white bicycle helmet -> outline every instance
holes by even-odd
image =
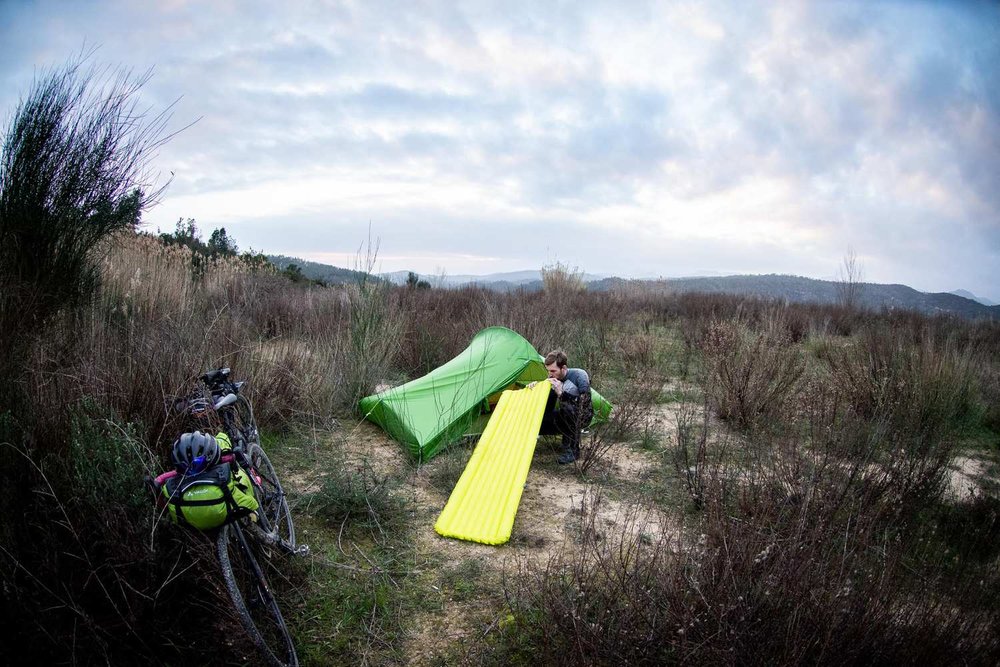
[[[176,469],[180,472],[187,474],[196,474],[218,463],[221,457],[221,451],[215,437],[199,431],[182,434],[174,443],[171,458]]]

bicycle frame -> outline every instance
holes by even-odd
[[[253,486],[254,494],[260,505],[253,531],[256,537],[270,544],[275,544],[288,553],[306,553],[305,548],[297,549],[294,538],[294,531],[284,492],[265,453],[261,450],[252,404],[240,391],[246,386],[244,381],[234,382],[229,379],[231,369],[223,368],[204,373],[200,379],[211,395],[215,411],[219,415],[223,428],[233,444],[233,452],[237,465],[247,472]],[[282,536],[281,517],[286,520],[287,539]]]
[[[230,382],[228,368],[206,372],[200,379],[212,396],[214,408],[233,446],[232,458],[239,467],[247,472],[258,504],[255,522],[247,516],[222,528],[218,535],[217,550],[227,587],[247,632],[273,665],[298,665],[293,644],[276,601],[271,592],[263,569],[255,556],[251,540],[267,545],[275,545],[286,553],[304,555],[308,553],[308,547],[296,548],[293,524],[284,492],[269,460],[260,445],[252,404],[241,392],[245,382]],[[267,609],[271,630],[280,629],[282,650],[275,653],[276,648],[265,639],[253,617],[253,609],[260,605]],[[242,591],[230,557],[231,547],[241,554],[243,564],[249,566],[254,582],[246,591]],[[280,532],[287,531],[287,538]]]

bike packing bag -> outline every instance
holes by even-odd
[[[256,511],[258,507],[247,473],[234,464],[221,463],[199,474],[191,476],[178,475],[166,480],[161,489],[171,520],[177,523],[191,526],[200,530],[209,530]]]
[[[223,455],[231,453],[232,449],[231,441],[228,435],[224,432],[219,432],[215,437],[221,453]]]

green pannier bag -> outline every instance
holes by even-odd
[[[219,464],[201,473],[191,476],[178,475],[166,480],[161,489],[172,521],[202,530],[210,530],[258,510],[258,503],[253,494],[250,480],[246,472],[234,464],[228,462]]]

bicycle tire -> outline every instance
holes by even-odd
[[[246,454],[251,467],[251,474],[261,511],[264,517],[263,528],[279,541],[282,547],[290,552],[295,551],[296,543],[294,526],[287,498],[271,462],[262,448],[257,444],[252,444]]]
[[[238,402],[222,409],[224,427],[235,448],[239,449],[245,452],[254,444],[259,445],[259,434],[248,400],[240,395]]]
[[[242,625],[250,638],[269,664],[279,667],[295,667],[299,664],[294,645],[277,603],[272,594],[261,566],[254,552],[256,543],[248,538],[238,523],[222,526],[217,539],[217,554],[225,583]]]
[[[240,394],[239,401],[233,406],[237,421],[245,440],[245,445],[248,450],[253,445],[260,445],[259,431],[253,414],[252,405],[247,397]]]

